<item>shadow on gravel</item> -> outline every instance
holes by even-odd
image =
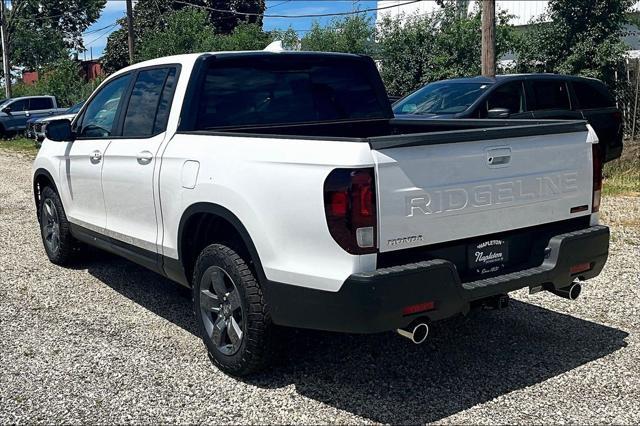
[[[90,274],[125,297],[135,302],[150,311],[193,334],[198,335],[197,326],[193,314],[190,290],[142,267],[112,254],[100,251],[95,254],[89,253],[86,261],[77,265],[77,269],[87,269]]]
[[[388,423],[423,423],[436,421],[513,391],[536,384],[607,355],[625,346],[626,332],[513,300],[509,308],[501,311],[475,311],[468,316],[433,324],[428,342],[418,346],[392,333],[373,335],[350,335],[298,330],[287,332],[285,343],[286,351],[281,363],[271,371],[244,381],[262,388],[280,388],[293,384],[299,394],[377,422]],[[124,296],[197,336],[197,328],[191,313],[190,292],[153,273],[126,261],[113,257],[85,265],[91,274]]]

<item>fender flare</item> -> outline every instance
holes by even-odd
[[[40,221],[39,208],[39,199],[38,195],[36,188],[36,184],[39,177],[43,176],[47,178],[51,183],[56,193],[60,194],[57,188],[56,182],[50,172],[44,168],[38,168],[33,175],[32,185],[34,201],[38,218]]]
[[[183,261],[183,249],[182,244],[184,227],[190,217],[196,214],[207,213],[218,216],[230,223],[235,229],[240,236],[251,257],[255,268],[256,273],[261,283],[267,283],[267,279],[262,266],[261,261],[254,243],[250,235],[238,217],[228,209],[215,203],[203,202],[199,202],[189,206],[183,213],[179,223],[177,239],[178,257],[181,264]]]

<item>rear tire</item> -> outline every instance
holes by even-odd
[[[70,228],[70,224],[67,219],[63,206],[58,194],[50,186],[45,186],[41,191],[41,197],[39,211],[41,234],[45,251],[50,261],[57,265],[67,265],[77,259],[78,255],[78,241],[71,235]]]
[[[262,289],[245,259],[232,249],[222,244],[213,244],[206,247],[199,256],[196,262],[193,279],[193,297],[194,309],[201,336],[213,363],[226,373],[236,376],[244,376],[258,371],[269,365],[273,357],[276,337]]]

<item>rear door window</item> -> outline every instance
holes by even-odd
[[[566,83],[561,80],[534,80],[531,84],[533,95],[531,110],[570,110],[570,102]]]
[[[175,77],[175,68],[155,68],[141,71],[137,75],[137,77],[128,104],[124,120],[122,135],[132,137],[148,137],[165,130],[166,124],[166,118],[168,110],[168,102],[166,97],[163,93],[167,82],[171,83],[168,88],[172,96]],[[169,74],[173,77],[168,81]],[[157,123],[159,116],[161,123]]]
[[[486,107],[487,111],[496,108],[503,108],[508,109],[511,114],[523,112],[525,111],[525,102],[523,86],[521,81],[516,81],[503,84],[498,87],[488,96]]]
[[[31,98],[30,101],[29,109],[34,111],[37,110],[42,110],[53,109],[53,100],[50,98]]]
[[[575,95],[581,109],[591,109],[612,107],[615,106],[615,102],[606,87],[602,83],[596,82],[573,81],[572,84]]]
[[[358,58],[348,59],[302,57],[298,58],[266,58],[254,57],[249,60],[242,58],[216,62],[206,71],[205,81],[199,95],[196,129],[209,129],[219,127],[260,125],[377,118],[385,118],[388,101],[385,96],[384,105],[376,89],[367,63]]]

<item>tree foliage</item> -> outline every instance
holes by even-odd
[[[24,66],[28,68],[38,68],[67,56],[67,49],[83,50],[84,46],[82,42],[82,34],[91,24],[97,20],[107,0],[14,0],[7,10],[6,24],[11,52],[12,64]]]
[[[56,97],[60,106],[68,106],[88,98],[93,91],[97,87],[101,80],[99,79],[89,82],[85,82],[81,75],[81,70],[78,62],[65,58],[49,65],[48,67],[43,70],[41,78],[34,85],[19,84],[13,87],[14,96],[39,95],[52,95]]]
[[[217,12],[212,9],[258,14],[264,13],[265,4],[263,0],[192,0],[188,2],[169,0],[138,0],[134,8],[134,38],[136,46],[136,60],[152,57],[152,51],[161,52],[167,51],[178,52],[180,45],[191,37],[199,43],[209,45],[212,34],[221,35],[233,35],[235,28],[249,24],[259,28],[262,24],[262,16]],[[129,61],[126,18],[118,21],[120,27],[109,35],[103,57],[105,70],[110,73],[127,66]],[[201,25],[182,29],[175,27],[178,19],[185,25]],[[166,48],[157,44],[163,40],[170,45]],[[198,31],[205,33],[200,37],[194,33]],[[196,51],[195,46],[186,50],[190,52]],[[188,10],[175,18],[174,14]],[[174,41],[171,37],[178,37]]]
[[[212,9],[225,10],[229,10],[237,13],[226,13],[211,11],[209,14],[209,20],[215,29],[216,33],[225,35],[232,34],[235,28],[242,24],[254,24],[261,29],[263,22],[262,15],[265,9],[265,0],[207,0],[203,2]],[[239,13],[248,13],[251,15],[244,15]]]
[[[311,30],[300,40],[301,50],[312,51],[328,51],[349,53],[370,54],[374,53],[375,41],[375,30],[370,18],[365,15],[358,14],[353,16],[332,20],[330,24],[322,28],[318,22],[313,22]]]
[[[389,93],[397,95],[404,95],[432,81],[456,77],[480,75],[481,47],[481,18],[479,10],[475,10],[471,15],[462,14],[454,7],[445,7],[428,15],[417,15],[383,18],[378,27],[377,41],[381,72]],[[511,49],[514,41],[513,29],[508,24],[509,16],[501,12],[496,19],[496,50],[498,58]]]
[[[200,9],[186,8],[169,15],[164,31],[150,33],[143,39],[139,48],[138,60],[146,60],[158,57],[178,54],[209,51],[250,50],[262,50],[271,40],[270,35],[266,33],[256,24],[243,23],[235,27],[230,35],[215,34],[213,26],[208,21],[207,14]]]
[[[547,11],[544,15],[532,22],[529,29],[521,35],[517,49],[517,69],[522,72],[542,71],[584,75],[599,78],[610,84],[615,82],[615,72],[628,48],[621,39],[633,0],[550,0]]]

